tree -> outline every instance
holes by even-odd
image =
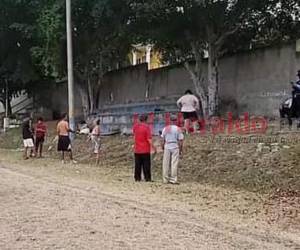
[[[128,8],[125,0],[95,0],[86,2],[78,1],[75,4],[74,19],[75,35],[74,33],[75,71],[75,75],[79,84],[78,84],[82,99],[85,106],[86,113],[93,113],[98,106],[99,102],[99,95],[104,75],[109,71],[119,68],[127,64],[127,57],[130,50],[131,42],[127,32]]]
[[[126,63],[128,53],[130,50],[131,41],[127,31],[128,13],[129,9],[125,0],[88,0],[90,1],[72,0],[74,59],[74,71],[76,87],[79,91],[83,106],[83,111],[85,116],[94,112],[98,106],[99,100],[99,95],[104,75],[109,71],[120,67]],[[44,45],[39,47],[35,51],[39,58],[45,73],[56,78],[64,78],[66,75],[66,53],[65,51],[66,37],[63,35],[65,31],[64,19],[61,14],[64,10],[64,6],[55,1],[46,6],[39,18],[40,22],[39,28],[41,37]],[[45,61],[50,63],[45,64]]]
[[[0,4],[0,38],[1,42],[0,49],[0,101],[4,107],[8,109],[8,115],[11,115],[11,106],[10,102],[12,98],[19,95],[24,90],[31,87],[33,83],[38,80],[38,75],[36,71],[31,57],[30,50],[32,42],[32,37],[34,16],[31,10],[32,6],[30,2],[26,3],[22,1],[13,1],[3,0]],[[8,98],[8,107],[6,107],[6,98]]]
[[[218,111],[219,97],[218,93],[219,85],[219,60],[225,53],[232,52],[258,42],[264,41],[266,45],[275,40],[272,34],[284,34],[283,29],[283,24],[290,27],[289,31],[294,29],[298,22],[296,16],[299,15],[299,4],[295,1],[289,0],[285,2],[277,0],[199,0],[184,0],[180,1],[168,0],[160,0],[156,1],[146,0],[141,1],[130,1],[130,5],[135,13],[131,18],[132,24],[139,33],[138,40],[150,40],[163,50],[167,56],[166,59],[170,59],[177,62],[183,62],[185,67],[189,73],[194,84],[195,89],[201,100],[202,108],[206,116],[212,116]],[[204,53],[208,53],[207,74],[207,81],[205,81],[205,70],[203,66]],[[190,63],[192,59],[196,63]],[[289,12],[292,8],[294,12]]]

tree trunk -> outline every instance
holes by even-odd
[[[101,89],[101,85],[102,84],[98,84],[95,92],[95,108],[98,109],[100,104],[100,95]],[[97,82],[99,83],[99,81]]]
[[[10,117],[11,117],[12,113],[11,99],[10,97],[7,103],[8,104],[7,111],[7,116]]]
[[[9,118],[12,114],[11,97],[8,102],[8,107],[7,114]],[[1,104],[2,103],[4,109],[4,113],[6,116],[6,100],[0,99]]]
[[[90,114],[94,112],[95,105],[94,96],[94,91],[91,80],[90,76],[89,76],[87,68],[86,67],[84,75],[80,73],[75,71],[77,78],[78,78],[76,82],[78,83],[77,87],[81,98],[82,108],[85,120],[86,119],[87,119],[89,115]]]
[[[94,95],[93,87],[91,81],[90,77],[88,75],[87,82],[87,90],[88,90],[87,94],[89,105],[89,114],[93,113],[95,108]]]
[[[202,72],[195,72],[198,70],[193,70],[189,64],[189,62],[185,62],[184,65],[186,69],[189,73],[193,83],[196,93],[200,98],[200,100],[202,115],[205,117],[207,117],[208,113],[208,101],[207,92],[205,89],[204,81],[203,77]]]
[[[218,89],[219,85],[218,76],[218,63],[217,52],[215,48],[211,45],[209,45],[209,49],[208,68],[208,114],[209,116],[213,116],[217,114],[218,110],[219,99],[218,96]]]
[[[88,97],[87,92],[82,86],[78,86],[78,89],[80,94],[82,106],[82,108],[85,121],[88,117],[89,113],[89,101]]]

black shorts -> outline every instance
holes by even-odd
[[[58,145],[58,151],[71,151],[71,142],[69,136],[59,136]]]
[[[182,112],[184,120],[189,120],[187,119],[194,121],[198,120],[198,116],[196,111],[192,111],[194,112]]]

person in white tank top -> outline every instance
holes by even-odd
[[[189,132],[190,124],[192,124],[193,125],[194,133],[197,129],[198,115],[197,113],[199,109],[199,102],[198,98],[194,95],[193,94],[191,90],[186,90],[185,95],[180,98],[177,102],[177,106],[181,109],[181,113],[183,114],[185,130],[187,134]]]

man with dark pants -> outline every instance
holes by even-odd
[[[292,94],[293,98],[292,105],[291,109],[292,115],[293,116],[297,118],[297,123],[298,121],[297,127],[300,128],[300,70],[298,70],[298,75],[297,73],[298,79],[299,80],[295,83],[292,83],[292,87],[293,89]]]
[[[146,183],[151,181],[151,158],[152,138],[150,126],[146,124],[147,119],[147,115],[141,115],[139,118],[140,122],[136,123],[133,127],[134,141],[135,164],[135,169],[134,178],[137,182],[141,181],[142,177],[142,171],[143,171]]]
[[[47,127],[45,123],[44,122],[42,117],[39,117],[37,123],[35,127],[35,144],[36,154],[39,154],[40,159],[41,158],[43,157],[42,152],[43,154],[43,143],[44,143],[47,131]]]

